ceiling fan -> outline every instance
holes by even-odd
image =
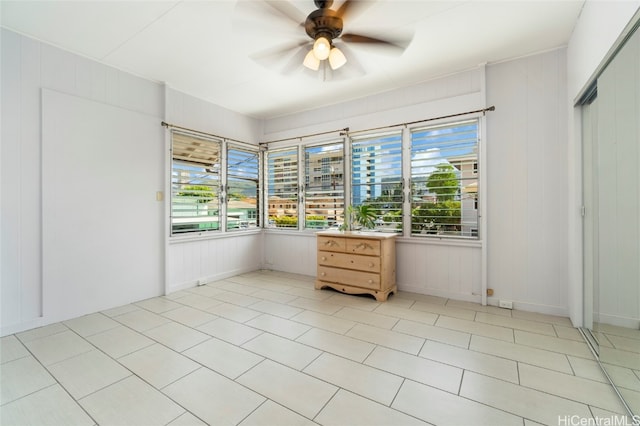
[[[268,5],[280,15],[295,23],[299,27],[303,27],[308,37],[302,41],[286,45],[278,49],[252,55],[255,60],[260,61],[266,57],[289,55],[295,48],[299,49],[288,69],[301,65],[313,71],[323,70],[323,80],[328,72],[340,69],[349,61],[358,66],[355,56],[346,45],[349,44],[379,48],[384,48],[385,52],[402,53],[412,39],[400,39],[382,38],[377,34],[367,35],[351,33],[343,33],[344,21],[350,19],[359,12],[375,3],[374,1],[352,0],[345,0],[336,10],[332,9],[333,0],[313,0],[317,9],[308,14],[302,23],[300,11],[287,2],[268,0],[263,0],[264,4]]]

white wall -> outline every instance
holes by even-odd
[[[203,100],[180,92],[167,87],[166,92],[166,102],[165,121],[172,124],[237,140],[249,143],[256,143],[262,132],[262,121],[247,117]]]
[[[264,267],[268,269],[283,271],[299,274],[312,276],[316,275],[317,254],[315,234],[311,232],[307,233],[286,231],[273,231],[267,230],[264,235]]]
[[[342,129],[348,126],[352,132],[373,127],[392,125],[460,112],[459,107],[478,107],[480,93],[483,89],[482,74],[478,69],[448,76],[438,80],[428,81],[420,84],[327,107],[271,119],[264,123],[264,134],[261,140],[268,141],[325,131]],[[473,99],[469,100],[470,94]]]
[[[606,1],[587,0],[584,6],[567,47],[567,107],[569,120],[567,146],[568,152],[567,170],[569,175],[568,188],[568,253],[569,280],[568,297],[569,315],[574,325],[581,326],[583,322],[582,220],[580,214],[580,208],[582,204],[582,159],[581,136],[581,119],[580,108],[574,108],[575,101],[587,86],[621,33],[640,8],[640,0]]]
[[[166,130],[159,125],[162,120],[178,125],[241,140],[256,141],[262,123],[154,83],[3,29],[1,36],[1,69],[0,224],[0,336],[157,295],[203,279],[212,279],[258,268],[262,261],[262,237],[259,233],[235,238],[183,241],[168,248],[167,204],[156,201],[156,191],[167,191],[170,162]],[[85,212],[80,212],[82,202],[72,192],[91,189]],[[135,229],[132,217],[137,221],[142,217],[149,219],[140,230]],[[65,193],[64,177],[76,178]],[[70,216],[59,217],[67,205],[74,213]],[[44,91],[51,94],[43,111]],[[136,193],[132,198],[127,181],[131,181]],[[118,201],[131,211],[117,209]],[[96,161],[94,169],[86,163]]]
[[[482,289],[482,244],[488,251],[488,287],[493,288],[496,296],[488,303],[497,303],[498,299],[512,300],[517,308],[562,315],[567,315],[567,201],[566,140],[567,134],[565,49],[554,51],[486,67],[486,88],[483,81],[481,68],[431,81],[424,84],[334,106],[287,116],[266,122],[264,141],[348,127],[357,130],[423,119],[495,105],[496,111],[487,114],[487,140],[482,142],[487,155],[487,164],[480,167],[486,173],[489,202],[489,224],[483,240],[475,243],[451,242],[399,238],[397,244],[397,278],[399,289],[459,299],[480,301]],[[315,275],[315,248],[313,237],[270,231],[265,234],[266,266],[297,273]]]
[[[497,106],[487,121],[488,183],[489,200],[488,211],[488,287],[494,289],[494,299],[514,300],[514,307],[567,315],[567,197],[568,193],[567,152],[566,74],[565,49],[561,49],[498,64],[487,67],[487,102]]]
[[[60,229],[65,221],[43,216],[43,200],[57,196],[61,202],[70,201],[74,194],[64,191],[57,194],[44,191],[42,180],[47,178],[42,169],[44,163],[53,175],[60,173],[73,176],[73,158],[84,159],[82,152],[67,152],[67,162],[56,163],[59,159],[43,155],[43,143],[56,143],[55,135],[42,135],[42,88],[70,95],[75,99],[83,99],[96,109],[78,119],[99,121],[103,126],[110,117],[99,115],[105,111],[119,111],[125,118],[134,115],[160,118],[164,107],[162,89],[157,85],[2,29],[1,39],[2,109],[1,174],[1,247],[2,255],[1,308],[1,334],[41,325],[124,302],[116,293],[121,290],[116,285],[106,298],[99,299],[105,295],[103,278],[118,279],[118,273],[111,271],[95,280],[86,280],[74,297],[69,285],[77,285],[82,274],[49,274],[45,271],[43,258],[68,251],[70,242],[78,241],[74,233],[100,227],[104,218],[99,212],[92,216],[92,211],[101,207],[95,203],[95,193],[84,215],[73,214],[89,222],[75,229]],[[96,173],[87,173],[85,182],[87,191],[103,187],[104,168],[96,168]],[[84,265],[96,265],[92,255],[103,253],[100,249],[93,252],[88,248],[74,253],[78,258],[68,260]],[[163,283],[146,283],[143,290],[132,292],[133,297],[147,297],[158,293]],[[125,151],[130,140],[110,140],[111,146],[101,152]],[[43,224],[60,239],[43,248]],[[142,171],[151,172],[156,184],[163,173],[161,165],[151,164],[151,168],[141,167]],[[82,135],[76,134],[67,144],[58,146],[62,150],[83,143]],[[148,152],[150,162],[157,162],[161,150]],[[128,173],[134,178],[140,170],[114,170],[113,174]],[[68,123],[54,123],[62,133],[69,130]],[[117,215],[107,227],[117,226],[123,218]],[[161,270],[150,270],[147,275],[162,278]],[[157,205],[152,200],[150,215],[157,215]],[[128,123],[111,123],[126,131]],[[147,147],[149,134],[139,135]],[[96,232],[96,244],[111,244],[97,239],[102,233]],[[79,165],[76,171],[86,170],[86,164]],[[56,147],[46,146],[50,153],[56,152]],[[94,140],[106,141],[97,133]],[[61,281],[71,277],[74,284]],[[113,166],[116,160],[112,158],[106,161]],[[105,196],[105,202],[110,202],[111,193]],[[152,263],[159,266],[160,260],[155,258]],[[85,294],[92,294],[89,299],[83,301]],[[121,223],[124,228],[131,229],[127,223]],[[155,200],[153,192],[147,196]],[[77,207],[77,203],[70,203],[70,207]],[[112,258],[104,263],[112,265]],[[70,184],[69,190],[78,189]],[[99,269],[94,274],[105,272]],[[140,262],[148,264],[146,258]]]
[[[590,79],[609,51],[622,31],[640,7],[640,0],[586,0],[567,47],[567,59],[568,93],[570,99],[574,100],[581,90],[588,84]]]
[[[167,293],[190,287],[199,283],[208,282],[259,269],[263,260],[263,240],[261,231],[246,233],[233,232],[211,236],[185,236],[169,237],[169,224],[167,220],[166,233],[167,255]],[[262,129],[262,123],[257,120],[245,117],[223,108],[171,89],[167,89],[167,100],[166,121],[172,124],[247,142],[257,142]],[[169,197],[167,197],[167,211],[169,208]],[[171,191],[167,186],[167,195]]]
[[[484,89],[482,68],[473,70],[412,86],[316,110],[303,112],[269,120],[265,124],[265,133],[262,140],[268,141],[349,127],[351,131],[365,130],[369,128],[402,123],[484,108],[483,94]],[[438,295],[466,300],[480,301],[481,286],[480,263],[481,258],[480,243],[442,244],[436,242],[405,240],[399,238],[397,244],[397,282],[400,290]],[[293,234],[286,231],[268,230],[265,234],[265,267],[314,276],[316,272],[316,246],[314,233]]]
[[[42,89],[42,257],[43,317],[51,320],[70,318],[162,294],[164,287],[163,246],[161,233],[164,213],[163,203],[156,200],[156,193],[164,187],[164,173],[158,165],[163,163],[163,148],[157,142],[162,139],[162,130],[156,117],[48,89]]]

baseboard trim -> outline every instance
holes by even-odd
[[[453,292],[444,290],[436,289],[426,289],[422,287],[417,286],[398,283],[397,285],[400,292],[404,291],[414,293],[457,300],[477,303],[481,303],[481,296],[474,294]]]
[[[256,271],[261,269],[261,264],[254,267],[240,268],[198,278],[198,279],[186,281],[170,285],[167,287],[166,294],[170,294],[178,291],[196,287],[199,285],[205,285],[209,283],[232,277],[241,274]]]
[[[569,312],[567,307],[563,307],[551,305],[546,305],[527,302],[514,300],[510,300],[513,302],[513,309],[550,315],[562,317],[569,317]],[[499,306],[499,298],[495,297],[487,297],[487,304],[493,306]]]

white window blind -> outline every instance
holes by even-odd
[[[344,221],[344,142],[338,142],[317,146],[309,146],[305,148],[305,228],[314,229],[324,229],[341,225]]]
[[[377,217],[375,221],[377,230],[400,232],[402,228],[402,133],[398,131],[388,133],[362,136],[353,138],[351,151],[352,195],[352,205],[356,206],[367,204],[371,206]]]
[[[267,152],[267,196],[269,223],[269,227],[296,229],[298,228],[298,194],[299,190],[298,179],[298,147]]]
[[[172,234],[179,234],[191,232],[213,231],[219,230],[220,190],[220,163],[221,141],[212,139],[206,139],[174,131],[172,135],[172,169],[171,192],[171,218]]]
[[[259,201],[259,151],[229,144],[227,151],[227,183],[226,190],[227,212],[227,230],[257,228],[259,224],[259,215],[258,211]]]
[[[478,238],[478,119],[459,122],[413,129],[411,133],[411,212],[412,235],[430,235]]]

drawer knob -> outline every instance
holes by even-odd
[[[325,272],[320,272],[322,273],[319,275],[324,276],[327,274]]]
[[[325,258],[327,257],[323,256],[322,255],[321,260],[325,261],[327,259]]]
[[[374,265],[374,263],[373,262],[369,262],[369,267],[373,267]]]
[[[373,282],[373,280],[369,279],[368,282],[370,284],[374,283]]]
[[[355,247],[356,250],[361,249],[369,249],[373,250],[373,246],[367,243],[362,242],[358,244]]]

